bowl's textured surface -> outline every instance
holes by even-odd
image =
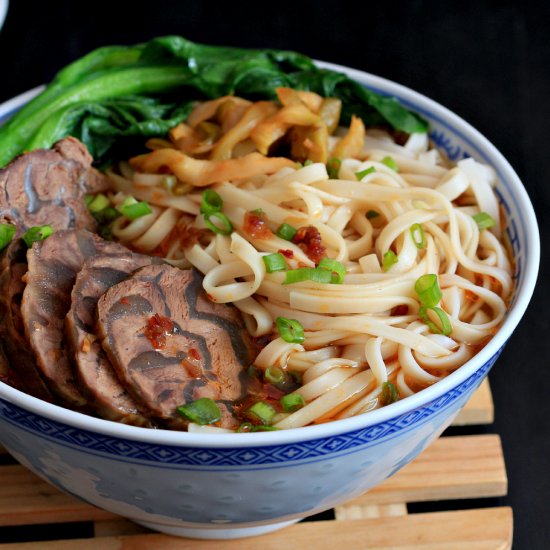
[[[177,535],[211,538],[231,538],[267,532],[325,509],[358,495],[386,479],[414,458],[446,428],[489,371],[526,308],[535,284],[539,258],[538,232],[532,206],[516,174],[493,146],[465,122],[434,102],[394,83],[361,72],[324,64],[342,71],[376,91],[398,97],[406,106],[420,113],[431,122],[431,139],[453,160],[471,156],[494,167],[499,177],[498,194],[507,217],[506,232],[514,253],[516,293],[504,325],[490,343],[468,363],[434,386],[385,408],[351,419],[295,430],[250,434],[193,434],[143,429],[95,419],[42,402],[0,383],[0,440],[20,462],[57,487],[88,502],[158,530]],[[28,93],[0,107],[0,122],[30,98]]]

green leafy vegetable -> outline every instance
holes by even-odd
[[[136,150],[136,141],[141,144],[145,136],[164,135],[169,129],[187,118],[194,100],[233,94],[253,99],[275,99],[275,87],[283,86],[316,92],[325,97],[340,98],[343,104],[342,123],[348,124],[352,114],[362,117],[367,125],[387,125],[407,133],[427,131],[427,122],[404,108],[395,98],[383,96],[365,88],[342,73],[316,67],[309,57],[290,51],[244,49],[196,44],[178,36],[158,37],[146,43],[127,47],[115,46],[100,48],[77,60],[60,71],[44,91],[24,107],[0,129],[0,167],[21,153],[40,147],[50,147],[55,141],[72,134],[85,144],[98,164],[103,164],[121,154],[121,149]]]

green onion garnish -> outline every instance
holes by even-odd
[[[180,414],[189,420],[198,424],[203,425],[215,423],[221,419],[221,412],[216,402],[209,398],[204,397],[180,406],[176,409]]]
[[[205,223],[209,229],[215,233],[225,235],[229,235],[233,230],[232,224],[226,215],[221,212],[212,212],[214,213],[204,215]],[[218,222],[215,224],[210,220],[214,219]]]
[[[384,406],[388,405],[397,401],[399,397],[399,392],[397,387],[394,383],[390,382],[384,382],[382,385],[382,390],[380,396],[380,400],[382,405]]]
[[[130,204],[125,206],[121,206],[119,209],[123,215],[127,217],[130,220],[134,220],[144,216],[152,213],[152,210],[147,202],[141,201],[134,204]]]
[[[300,343],[304,342],[305,338],[303,326],[296,320],[283,317],[277,317],[275,322],[278,331],[283,340],[290,343]]]
[[[259,401],[246,410],[244,414],[249,418],[253,420],[259,421],[262,425],[270,425],[276,413],[274,407],[267,403],[262,401]]]
[[[299,169],[309,166],[313,164],[313,162],[311,159],[307,159],[303,164],[300,162],[297,163],[298,170]]]
[[[381,162],[396,172],[399,172],[399,168],[395,160],[390,156],[387,156],[383,158]]]
[[[293,412],[303,407],[306,403],[302,395],[295,393],[291,393],[281,397],[280,402],[285,412]]]
[[[398,258],[397,256],[392,250],[388,250],[383,256],[383,269],[384,271],[388,271],[392,266],[398,262]]]
[[[40,241],[45,239],[50,236],[53,232],[53,228],[49,225],[44,225],[42,226],[32,227],[25,232],[21,237],[26,244],[30,248],[34,242]]]
[[[93,216],[100,225],[107,224],[115,219],[121,215],[118,210],[111,206],[109,206],[97,212],[92,212]]]
[[[375,167],[370,167],[366,169],[355,173],[357,180],[360,181],[367,175],[372,173],[376,172],[376,171]]]
[[[339,174],[340,167],[342,162],[341,159],[335,158],[331,158],[327,163],[327,172],[330,180],[331,179],[337,179]]]
[[[496,225],[495,221],[488,213],[484,212],[479,213],[472,216],[478,227],[480,231],[481,230],[490,228]]]
[[[380,215],[377,211],[373,210],[369,210],[366,214],[367,219],[372,219],[380,216]]]
[[[446,336],[450,335],[452,331],[452,326],[450,322],[449,318],[445,311],[438,307],[430,307],[423,305],[419,311],[419,315],[422,320],[427,324],[432,333],[437,334],[442,334]],[[436,315],[440,323],[440,327],[428,317],[428,311],[433,311]]]
[[[277,366],[270,366],[265,370],[264,377],[268,382],[276,386],[283,384],[286,380],[286,375],[285,371],[281,368]]]
[[[16,233],[17,229],[15,225],[7,223],[2,223],[0,226],[0,250],[3,250],[13,239],[13,238]]]
[[[434,274],[425,274],[418,278],[415,284],[415,289],[423,306],[430,307],[435,307],[440,301],[442,297],[442,293],[438,284],[438,277]]]
[[[237,433],[248,433],[253,431],[253,424],[250,422],[242,422],[237,430]]]
[[[277,236],[285,240],[290,241],[293,239],[297,232],[295,228],[290,225],[286,223],[284,223],[277,229],[276,234]]]
[[[221,211],[223,204],[223,200],[218,193],[210,189],[208,189],[203,192],[202,197],[202,201],[200,209],[200,213],[208,215]]]
[[[274,431],[280,429],[273,426],[263,425],[254,425],[250,422],[243,422],[236,431],[239,433],[247,433],[267,431]]]
[[[279,253],[275,253],[267,255],[261,257],[265,265],[267,273],[270,273],[287,270],[287,265],[285,259],[283,255]]]
[[[95,213],[99,212],[107,207],[111,205],[109,198],[105,195],[100,193],[100,194],[91,197],[91,201],[90,198],[88,203],[87,201],[89,212]]]
[[[324,284],[331,283],[332,281],[332,272],[325,269],[321,269],[305,267],[287,271],[283,284],[291,284],[306,281],[311,281]]]
[[[418,249],[424,249],[426,246],[425,234],[423,228],[421,224],[416,223],[411,226],[410,231],[411,236],[413,241],[415,245]]]
[[[342,284],[344,280],[346,274],[346,270],[345,266],[341,263],[335,260],[325,257],[321,259],[321,260],[318,266],[319,269],[324,269],[330,271],[332,275],[331,282],[335,284]]]

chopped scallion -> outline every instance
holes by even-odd
[[[205,223],[209,229],[215,233],[225,235],[229,235],[233,231],[233,227],[231,222],[226,215],[221,212],[212,212],[214,213],[204,215]],[[216,220],[217,223],[213,223],[212,219]]]
[[[383,158],[381,162],[396,172],[399,172],[399,168],[395,160],[390,156],[387,156]]]
[[[264,377],[268,382],[276,386],[282,385],[286,380],[286,375],[285,371],[281,368],[277,366],[270,366],[265,370]]]
[[[242,422],[237,430],[237,433],[248,433],[253,431],[253,424],[250,422]]]
[[[383,406],[388,405],[397,401],[399,397],[399,392],[397,386],[392,382],[387,381],[382,384],[382,390],[380,396],[380,401]]]
[[[495,221],[487,212],[481,212],[472,216],[477,225],[480,230],[487,229],[492,227],[496,225]]]
[[[306,281],[310,281],[325,284],[332,282],[332,274],[329,270],[305,267],[287,271],[283,284],[291,284]]]
[[[49,225],[44,225],[42,226],[32,227],[25,232],[21,237],[26,244],[30,248],[34,242],[40,241],[45,239],[50,236],[53,232],[53,228]]]
[[[220,212],[223,206],[223,200],[217,192],[211,189],[208,189],[203,192],[202,196],[202,200],[200,209],[200,213],[205,215],[210,215],[214,213]]]
[[[0,226],[0,250],[3,250],[13,239],[16,233],[17,229],[15,225],[7,223],[2,223]]]
[[[380,216],[380,215],[377,211],[373,210],[369,210],[366,215],[367,219],[373,219]]]
[[[93,216],[100,225],[108,224],[119,216],[120,216],[120,212],[110,205],[102,210],[92,213]]]
[[[290,241],[293,239],[297,232],[295,228],[290,225],[286,223],[284,223],[277,229],[276,234],[277,236],[285,240]]]
[[[96,213],[111,205],[109,198],[105,194],[100,193],[92,198],[88,204],[88,208],[92,213]]]
[[[144,201],[130,203],[126,203],[127,199],[116,209],[120,212],[130,220],[132,221],[139,218],[152,213],[152,210],[148,203]]]
[[[283,255],[279,253],[275,253],[267,255],[261,257],[265,265],[267,273],[270,273],[287,270],[287,265],[285,259]]]
[[[331,158],[327,163],[327,172],[330,180],[331,179],[338,179],[340,167],[341,167],[342,160],[338,158]]]
[[[415,289],[423,306],[430,307],[435,307],[440,302],[442,295],[438,282],[438,278],[436,274],[425,274],[418,278],[415,284]]]
[[[280,429],[273,426],[263,425],[254,425],[250,422],[243,422],[236,431],[239,433],[249,433],[267,431],[274,431]]]
[[[452,325],[446,312],[439,307],[430,307],[423,305],[419,311],[420,318],[425,322],[433,334],[442,334],[446,336],[450,335],[452,331]],[[428,315],[428,311],[433,311],[439,320],[439,325],[434,322]]]
[[[423,249],[426,247],[426,243],[424,230],[421,224],[416,223],[411,226],[410,231],[411,236],[413,241],[415,245],[418,249]]]
[[[335,284],[342,284],[344,280],[346,273],[346,269],[344,265],[336,260],[325,257],[321,259],[321,260],[318,266],[319,269],[324,269],[330,271],[332,274],[331,282]]]
[[[398,258],[397,256],[392,250],[388,250],[383,256],[383,269],[384,271],[388,271],[392,266],[398,262]]]
[[[281,397],[280,402],[285,412],[293,412],[303,407],[306,403],[302,395],[295,393],[291,393]]]
[[[305,338],[303,326],[296,320],[283,317],[277,317],[276,322],[276,326],[281,338],[287,342],[292,343],[300,343],[304,342]]]
[[[204,397],[188,403],[184,405],[177,407],[177,412],[189,420],[198,424],[203,425],[215,423],[221,419],[221,412],[216,402],[209,398]]]
[[[372,166],[366,169],[355,173],[357,180],[360,181],[366,176],[372,173],[376,172],[376,168]]]
[[[247,409],[244,414],[253,421],[257,421],[264,425],[270,425],[276,413],[276,411],[273,406],[268,403],[261,401],[259,401]]]

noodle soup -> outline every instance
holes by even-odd
[[[203,287],[212,303],[230,303],[241,311],[249,334],[263,342],[250,373],[257,382],[253,400],[237,411],[242,430],[294,428],[362,414],[387,405],[434,384],[465,363],[490,340],[504,319],[512,291],[512,264],[502,237],[504,222],[494,189],[497,182],[495,170],[468,157],[455,163],[430,143],[427,134],[402,135],[378,128],[365,128],[361,120],[354,117],[349,128],[338,127],[338,120],[324,115],[328,101],[315,94],[278,89],[279,102],[253,102],[231,96],[198,104],[186,122],[170,130],[170,140],[150,139],[151,152],[121,163],[107,172],[115,190],[107,196],[115,209],[130,201],[147,203],[151,210],[133,221],[119,216],[109,227],[114,239],[138,251],[160,256],[180,268],[194,267],[204,274]],[[217,429],[191,422],[190,431]],[[264,412],[249,411],[259,401]]]

